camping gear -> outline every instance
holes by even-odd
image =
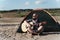
[[[47,23],[44,28],[44,31],[52,31],[53,29],[54,27],[54,29],[59,28],[57,26],[58,22],[57,21],[48,11],[44,10],[34,10],[30,12],[29,12],[23,20],[22,20],[18,29],[18,33],[19,31],[23,31],[21,29],[21,26],[24,21],[24,20],[28,19],[27,20],[32,18],[33,13],[37,13],[39,15],[38,18],[40,21],[41,22],[46,21]],[[56,26],[56,27],[55,28],[55,26]]]

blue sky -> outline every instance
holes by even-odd
[[[41,8],[45,9],[43,8],[60,8],[60,0],[0,0],[0,10],[6,10],[19,9],[32,9]]]

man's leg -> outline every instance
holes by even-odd
[[[44,30],[43,26],[40,26],[37,31],[39,34],[42,33],[43,29]]]

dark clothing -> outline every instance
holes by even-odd
[[[38,19],[34,20],[32,19],[26,20],[28,23],[33,22],[33,27],[32,25],[33,29],[33,30],[37,30],[39,26],[39,20]]]
[[[30,19],[25,21],[29,22],[28,23],[33,21],[33,19]],[[40,22],[38,18],[36,22],[37,23],[39,23]]]

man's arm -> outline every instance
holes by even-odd
[[[30,33],[37,34],[31,27],[32,26],[34,26],[28,22],[30,22],[30,20],[25,20],[25,22],[29,25],[27,29]]]
[[[27,28],[28,32],[33,33],[33,29],[32,31],[31,27],[29,27]]]
[[[44,25],[48,23],[45,21],[40,23],[39,22],[39,26],[37,32],[41,32],[39,31],[43,30]]]
[[[28,32],[33,33],[33,32],[31,28],[31,23],[30,25],[29,20],[25,20],[25,21],[27,24],[27,31],[30,31]]]
[[[43,28],[43,26],[39,26],[38,31],[38,32],[42,30]]]

